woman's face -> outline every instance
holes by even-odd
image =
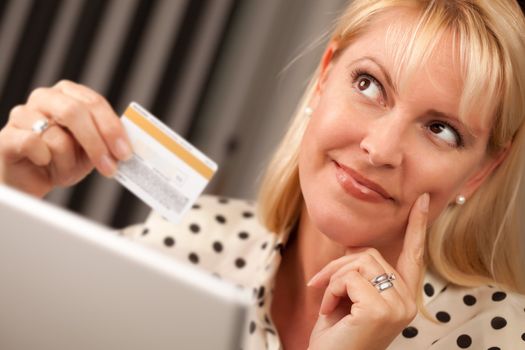
[[[457,195],[462,194],[468,198],[492,168],[485,151],[490,132],[490,128],[471,118],[465,124],[457,118],[462,88],[459,67],[455,64],[449,39],[442,41],[432,58],[416,70],[407,83],[400,88],[394,78],[395,66],[392,58],[388,54],[397,43],[385,41],[387,24],[378,24],[341,52],[336,59],[330,59],[332,46],[326,51],[322,65],[323,70],[316,94],[310,104],[314,111],[302,141],[299,160],[300,181],[309,217],[315,227],[333,240],[347,246],[382,246],[402,237],[411,207],[420,194],[428,192],[430,196],[429,223],[449,205],[453,205]]]

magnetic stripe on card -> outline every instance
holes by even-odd
[[[129,106],[124,113],[127,118],[160,143],[169,150],[175,154],[186,163],[205,178],[209,180],[214,175],[214,170],[209,167],[183,147],[150,122],[138,112]]]

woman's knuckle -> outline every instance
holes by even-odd
[[[27,113],[27,107],[24,105],[21,104],[14,107],[10,110],[9,116],[8,118],[10,121],[17,120],[24,117]]]
[[[370,247],[365,250],[365,251],[368,255],[372,257],[376,257],[380,254],[378,250],[376,248]]]
[[[359,259],[360,263],[365,265],[366,266],[370,266],[373,264],[375,264],[375,258],[367,252],[368,253],[362,254],[360,255]]]
[[[106,104],[106,102],[105,98],[98,93],[97,93],[93,91],[90,94],[90,100],[89,104],[90,104],[99,108],[104,108]]]
[[[65,125],[69,124],[73,121],[76,116],[81,114],[81,109],[80,104],[73,100],[67,99],[60,104],[59,110],[58,108],[55,118],[59,124],[65,124]]]
[[[53,136],[49,141],[52,146],[54,152],[58,155],[64,155],[68,154],[73,151],[74,143],[73,139],[69,136],[62,132],[54,135]]]
[[[44,87],[37,87],[39,88],[35,88],[30,94],[28,98],[28,103],[32,103],[33,101],[40,100],[46,93],[48,89]]]
[[[16,150],[18,154],[23,154],[27,152],[27,151],[31,149],[32,143],[31,134],[25,134],[24,136],[23,134],[19,141],[18,147],[16,147]]]
[[[71,80],[65,79],[60,79],[53,87],[60,88],[68,86],[72,86],[74,84]]]
[[[329,281],[329,285],[334,285],[339,278],[336,274],[334,274],[330,276]]]
[[[121,129],[117,123],[113,123],[109,122],[104,125],[104,126],[102,130],[103,133],[106,138],[113,139],[117,138],[121,133]]]

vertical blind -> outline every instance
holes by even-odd
[[[323,49],[322,45],[308,49],[330,25],[347,1],[339,0],[73,0],[0,0],[0,127],[6,123],[11,107],[24,102],[33,88],[52,85],[61,79],[69,79],[89,86],[105,96],[119,115],[130,101],[139,102],[181,135],[219,163],[220,170],[206,190],[211,193],[248,198],[255,197],[258,178],[269,156],[286,129],[290,116]],[[115,181],[93,173],[76,186],[52,191],[45,199],[113,227],[121,227],[143,219],[149,209]],[[303,51],[307,53],[283,73],[283,68]]]

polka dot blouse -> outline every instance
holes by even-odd
[[[251,289],[253,297],[253,308],[249,311],[243,350],[282,349],[277,332],[272,322],[270,311],[275,276],[281,260],[281,254],[287,238],[267,231],[256,219],[254,206],[251,202],[202,195],[180,224],[175,225],[152,212],[145,223],[129,227],[121,231],[122,235],[152,247],[173,257],[201,267],[215,276],[229,281],[241,287]],[[433,320],[420,314],[402,332],[388,348],[389,350],[426,349],[446,350],[457,349],[525,349],[525,297],[489,286],[466,288],[448,284],[433,273],[427,272],[423,286],[424,303]]]

